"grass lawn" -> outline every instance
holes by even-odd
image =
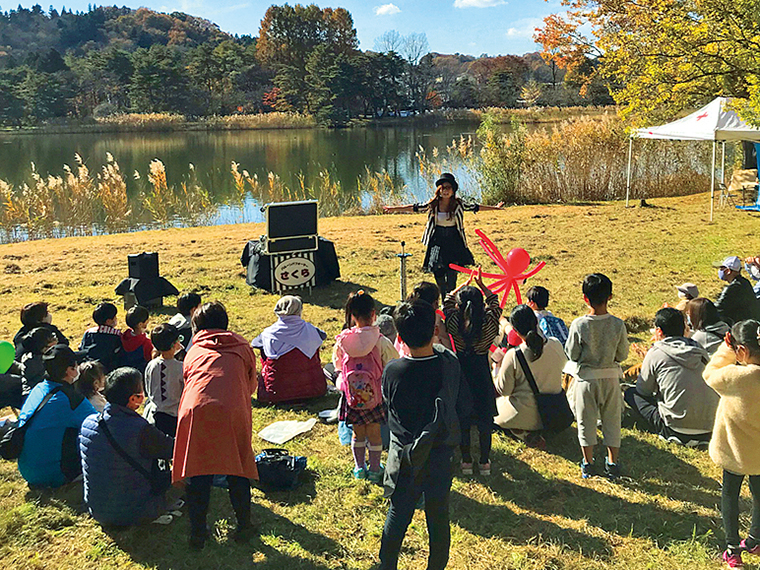
[[[581,453],[572,430],[552,440],[546,453],[494,436],[493,475],[489,478],[455,478],[451,498],[452,540],[450,569],[662,568],[697,570],[720,567],[720,472],[705,452],[674,447],[648,435],[624,429],[621,457],[626,478],[617,485],[602,479],[582,480],[577,465]],[[190,553],[186,546],[188,526],[186,516],[167,527],[150,526],[118,531],[104,530],[82,512],[81,486],[48,493],[29,491],[13,463],[0,461],[0,557],[4,568],[44,569],[187,568],[370,568],[376,561],[386,506],[379,487],[350,479],[351,451],[338,445],[336,427],[318,424],[311,433],[286,444],[291,452],[308,456],[310,470],[298,490],[288,493],[253,492],[253,515],[263,525],[261,538],[243,547],[226,538],[234,519],[224,491],[213,491],[211,514],[216,523],[215,537],[202,553]],[[729,255],[758,254],[754,237],[760,229],[759,215],[716,209],[716,222],[708,225],[709,199],[703,194],[684,198],[653,200],[654,208],[626,209],[619,203],[560,206],[528,206],[467,216],[468,237],[473,241],[475,228],[483,229],[504,251],[519,246],[548,265],[530,283],[546,285],[552,293],[550,308],[568,322],[585,311],[579,286],[585,273],[596,271],[607,273],[615,283],[611,311],[626,320],[633,340],[644,341],[654,312],[665,302],[676,302],[674,286],[688,280],[698,284],[703,295],[714,298],[722,287],[709,263]],[[161,273],[181,290],[198,289],[206,299],[223,300],[231,316],[230,328],[251,338],[273,320],[274,295],[249,290],[238,258],[246,241],[263,233],[261,224],[222,227],[178,229],[98,237],[40,241],[0,246],[0,299],[6,309],[0,316],[0,339],[10,340],[19,326],[18,309],[28,301],[49,300],[55,323],[76,343],[90,322],[91,310],[102,300],[114,300],[114,287],[126,274],[126,254],[143,251],[160,251]],[[405,239],[412,254],[410,284],[421,279],[423,215],[321,219],[320,234],[334,241],[341,261],[342,280],[305,297],[304,316],[334,336],[342,323],[341,306],[348,292],[361,287],[387,305],[398,299],[398,242]],[[427,552],[424,514],[417,512],[402,551],[401,568],[424,568]],[[277,419],[306,419],[336,403],[330,395],[303,410],[254,407],[254,432]],[[470,243],[477,260],[493,267],[478,245]],[[749,500],[744,496],[742,526],[747,529]],[[174,313],[168,309],[154,315],[155,324]],[[253,446],[256,451],[269,445],[254,434]],[[746,561],[757,566],[760,560],[748,556]]]

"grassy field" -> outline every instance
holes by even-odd
[[[494,473],[490,478],[455,478],[451,500],[452,540],[450,569],[619,569],[662,568],[698,570],[720,568],[719,471],[705,452],[670,446],[649,435],[624,429],[621,457],[626,477],[617,485],[603,479],[581,480],[577,463],[581,455],[572,430],[551,441],[545,453],[496,436],[493,455]],[[244,568],[368,569],[376,562],[386,506],[380,488],[350,479],[350,451],[338,445],[335,426],[317,425],[311,433],[286,444],[292,452],[309,456],[306,482],[293,492],[267,494],[255,489],[253,512],[262,525],[262,538],[242,547],[227,538],[233,516],[224,492],[214,490],[211,512],[216,522],[215,538],[200,555],[186,549],[187,517],[167,527],[152,526],[119,531],[103,530],[82,512],[80,486],[47,493],[29,491],[13,463],[0,461],[0,558],[7,569]],[[714,297],[722,287],[709,263],[731,254],[757,254],[753,238],[760,229],[760,216],[718,209],[715,223],[708,225],[709,199],[705,194],[655,201],[652,208],[625,209],[621,203],[522,207],[467,216],[468,237],[480,227],[505,251],[518,246],[548,265],[530,283],[546,285],[552,293],[551,309],[568,321],[585,311],[579,289],[583,275],[594,270],[608,274],[615,284],[611,311],[627,320],[633,340],[645,340],[650,320],[662,303],[676,301],[674,286],[688,280],[698,284],[703,295]],[[76,342],[90,322],[90,312],[100,300],[115,300],[113,289],[126,274],[126,254],[145,250],[161,252],[161,272],[181,290],[198,289],[206,298],[223,300],[231,315],[231,329],[251,338],[272,321],[275,296],[247,288],[238,258],[246,240],[262,234],[262,226],[238,226],[180,229],[96,237],[40,241],[0,246],[0,299],[6,309],[0,316],[0,339],[10,339],[18,327],[18,308],[35,299],[49,300],[55,323]],[[378,217],[331,218],[320,221],[320,234],[334,241],[341,261],[341,280],[306,297],[305,316],[333,336],[341,329],[341,305],[347,293],[361,287],[387,305],[398,299],[398,242],[405,239],[412,256],[410,283],[419,280],[423,249],[419,241],[425,220],[421,214]],[[424,568],[428,548],[423,514],[417,513],[402,550],[401,568]],[[306,419],[336,403],[330,396],[302,410],[254,407],[254,432],[277,419]],[[472,243],[476,258],[492,268],[481,248]],[[742,523],[746,529],[749,500],[744,497]],[[154,317],[155,324],[174,312],[168,308]],[[255,450],[268,446],[254,434]]]

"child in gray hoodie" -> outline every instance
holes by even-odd
[[[664,440],[695,447],[709,444],[719,397],[703,380],[702,374],[709,359],[707,352],[696,341],[684,337],[685,329],[682,313],[675,308],[663,308],[656,313],[654,324],[656,342],[646,354],[636,386],[628,389],[625,394],[625,401],[631,407],[640,427],[657,434]]]

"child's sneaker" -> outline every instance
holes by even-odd
[[[355,467],[353,470],[353,477],[356,479],[363,480],[367,478],[367,472],[365,467]]]
[[[582,478],[587,479],[597,475],[598,474],[594,463],[587,463],[583,460],[580,465],[582,470]]]
[[[462,475],[473,475],[473,462],[467,463],[463,461],[462,461],[460,465]]]
[[[607,478],[611,480],[615,480],[619,478],[621,474],[619,464],[615,463],[609,463],[605,457],[605,462],[604,473]]]
[[[366,476],[369,481],[374,484],[382,484],[384,475],[384,466],[381,465],[379,470],[377,471],[368,470]]]
[[[491,464],[492,463],[489,462],[485,463],[479,463],[478,466],[479,470],[479,474],[482,476],[490,476],[491,474]]]
[[[729,568],[736,569],[743,569],[744,567],[741,555],[741,551],[735,551],[725,550],[722,557],[724,561]]]
[[[760,555],[760,542],[753,539],[746,539],[742,539],[740,544],[740,548],[750,554],[755,555]],[[750,544],[747,540],[752,540],[752,543],[754,543],[754,546],[750,548]]]

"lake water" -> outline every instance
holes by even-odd
[[[376,127],[338,130],[272,130],[205,132],[68,134],[0,135],[0,178],[17,185],[29,180],[32,161],[40,174],[61,175],[64,164],[74,165],[74,153],[80,154],[93,176],[106,161],[106,154],[111,153],[127,177],[128,194],[136,195],[140,183],[133,179],[134,170],[138,171],[144,180],[151,160],[158,157],[165,165],[169,184],[178,184],[189,171],[189,164],[193,163],[198,180],[210,193],[217,210],[211,219],[212,223],[232,223],[243,220],[250,222],[262,220],[258,202],[249,197],[243,209],[225,204],[234,188],[230,167],[232,160],[264,182],[270,172],[279,175],[285,185],[292,189],[299,188],[298,174],[303,174],[307,187],[316,184],[319,172],[327,169],[346,192],[356,192],[357,181],[367,167],[376,172],[385,170],[400,184],[405,184],[410,198],[422,200],[431,195],[431,181],[421,176],[415,154],[421,145],[430,155],[435,146],[444,152],[446,146],[461,135],[474,135],[477,123],[444,123],[440,126]],[[461,189],[472,195],[478,195],[477,189],[465,179]]]

